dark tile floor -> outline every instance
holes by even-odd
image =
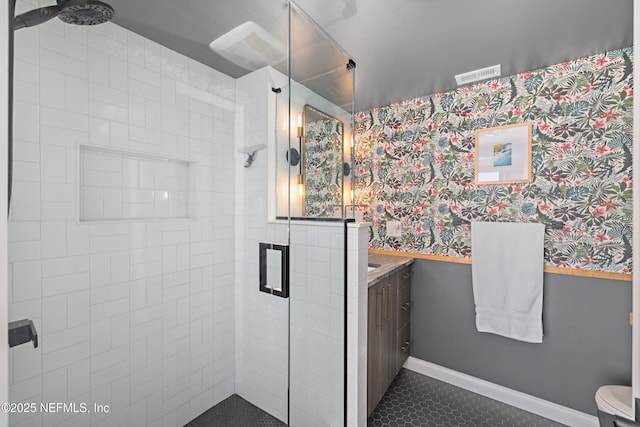
[[[274,427],[286,426],[286,424],[248,402],[239,396],[235,394],[210,409],[186,425],[185,427],[249,427],[276,426]]]
[[[530,413],[406,369],[402,369],[368,420],[368,427],[411,427],[415,426],[462,427],[554,427],[563,425]],[[184,427],[255,427],[270,426],[278,427],[287,425],[251,404],[237,395],[232,395],[197,418]]]
[[[511,427],[550,427],[563,425],[505,404],[406,369],[402,369],[368,420],[368,427],[440,426],[445,427],[477,426],[496,427],[500,426]]]

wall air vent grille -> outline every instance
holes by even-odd
[[[488,79],[492,78],[499,77],[501,73],[501,65],[497,65],[493,66],[484,68],[476,70],[466,73],[455,75],[455,78],[458,85],[465,85],[470,83]]]

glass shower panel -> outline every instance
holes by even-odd
[[[14,118],[15,162],[14,196],[9,229],[10,320],[31,318],[39,331],[40,347],[22,346],[10,350],[10,401],[31,403],[54,402],[102,407],[102,413],[10,414],[10,425],[182,425],[234,392],[293,426],[346,424],[346,220],[352,189],[353,93],[354,69],[347,54],[293,3],[251,0],[234,2],[234,8],[253,12],[250,18],[283,41],[289,18],[289,59],[235,80],[112,23],[75,29],[55,20],[16,33]],[[267,293],[259,291],[258,249],[261,242],[290,247],[290,297],[282,298],[276,285]],[[272,143],[271,118],[276,122],[276,167],[277,223],[269,222],[267,175],[262,151],[253,167],[243,168],[248,148]],[[310,204],[325,196],[310,193],[304,176],[312,173],[341,189],[333,198],[331,215],[298,222],[310,211],[330,211]],[[33,9],[33,1],[17,0],[18,13]],[[281,261],[273,246],[266,252],[272,263]],[[308,169],[325,160],[334,160],[329,168]],[[267,285],[281,282],[281,276],[269,276]],[[141,77],[158,85],[141,86]],[[137,69],[137,80],[127,73],[129,69]]]
[[[352,133],[353,87],[355,64],[341,48],[313,21],[294,3],[290,3],[290,39],[289,84],[278,96],[280,101],[288,94],[288,120],[282,119],[277,126],[278,148],[276,158],[277,201],[276,216],[284,219],[289,212],[293,218],[345,218],[352,202]],[[284,116],[284,101],[279,104],[278,115]]]
[[[293,3],[290,3],[289,112],[289,122],[293,131],[289,132],[289,153],[294,149],[300,153],[300,164],[295,168],[290,165],[289,185],[291,268],[290,311],[290,357],[289,402],[290,426],[314,425],[346,426],[347,399],[346,392],[346,321],[347,221],[345,212],[350,211],[351,197],[352,132],[354,64],[347,55],[324,31]]]

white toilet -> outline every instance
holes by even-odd
[[[595,398],[599,414],[600,425],[608,427],[613,425],[614,416],[632,420],[633,416],[632,404],[633,400],[632,395],[632,388],[629,386],[607,385],[601,387],[597,390]]]

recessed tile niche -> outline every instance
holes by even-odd
[[[79,145],[78,210],[78,222],[189,218],[189,185],[193,162],[162,156],[88,145]]]

